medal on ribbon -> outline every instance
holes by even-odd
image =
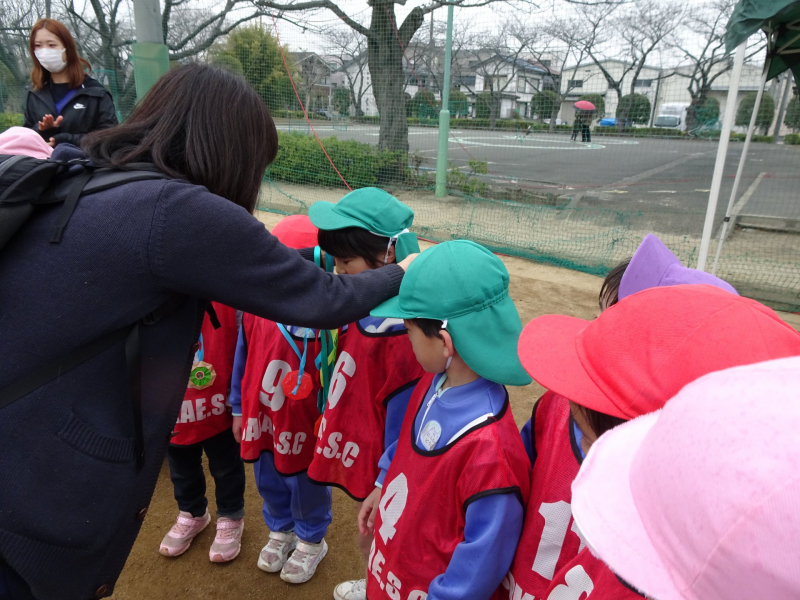
[[[193,365],[190,375],[188,387],[200,390],[208,387],[213,384],[216,378],[216,373],[212,365],[203,361],[200,361],[193,364]]]
[[[300,375],[299,371],[292,371],[286,375],[281,383],[285,396],[293,400],[303,400],[309,396],[313,388],[313,383],[312,378],[308,373],[304,372]]]
[[[277,324],[279,329],[300,360],[300,364],[299,369],[292,371],[285,376],[281,382],[281,386],[285,396],[293,400],[297,401],[306,399],[310,394],[313,388],[313,381],[310,374],[305,371],[307,353],[309,329],[303,329],[303,352],[301,353],[297,345],[283,324]]]

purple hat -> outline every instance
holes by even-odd
[[[619,300],[631,295],[649,288],[688,284],[701,284],[712,285],[737,295],[739,294],[731,285],[721,279],[703,271],[684,267],[680,261],[655,234],[647,234],[632,258],[621,280],[618,295]]]

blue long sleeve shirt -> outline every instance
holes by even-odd
[[[464,539],[456,548],[446,570],[430,583],[427,600],[478,600],[490,598],[510,568],[521,533],[523,522],[523,507],[518,497],[513,493],[486,496],[471,503],[467,508]],[[426,412],[425,407],[418,412],[414,425],[414,433],[420,447],[431,450],[443,447],[477,419],[485,418],[500,413],[507,393],[501,385],[480,378],[462,386],[445,389]],[[398,446],[396,441],[386,450],[379,463],[381,470],[376,485],[381,486]],[[441,375],[437,375],[427,393],[425,403],[430,401]],[[428,436],[419,432],[424,431],[427,424]],[[441,432],[435,440],[435,432],[440,428]],[[433,422],[439,423],[439,427],[428,425]]]

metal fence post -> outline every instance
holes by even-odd
[[[164,43],[161,25],[161,13],[159,0],[134,0],[134,12],[137,42],[132,45],[132,50],[137,99],[141,99],[157,80],[169,70],[169,57],[168,48]]]
[[[449,102],[450,78],[452,53],[453,3],[448,2],[448,9],[445,52],[444,74],[442,88],[442,107],[439,114],[439,129],[437,159],[435,196],[440,199],[446,196],[448,156],[448,144],[450,120]]]

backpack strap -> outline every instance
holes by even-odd
[[[58,216],[55,229],[50,241],[52,243],[60,243],[64,230],[75,209],[86,184],[91,178],[93,174],[91,169],[86,167],[82,167],[82,172],[74,176],[68,180],[67,194],[61,210]]]
[[[175,294],[153,311],[135,323],[116,330],[88,343],[69,354],[58,358],[36,369],[4,388],[0,389],[0,410],[9,405],[124,340],[129,392],[133,418],[137,468],[142,466],[144,455],[144,441],[141,404],[141,358],[140,327],[153,325],[179,308],[186,298],[180,294]]]
[[[137,468],[141,468],[144,460],[144,440],[142,410],[141,406],[142,396],[141,380],[142,362],[140,334],[140,329],[142,325],[146,326],[153,325],[176,310],[185,301],[185,295],[175,294],[163,304],[133,325],[125,339],[125,354],[129,393],[134,429],[134,444]]]
[[[172,179],[167,175],[154,169],[147,169],[142,165],[138,165],[142,168],[132,171],[124,171],[105,168],[96,168],[83,164],[78,166],[84,170],[78,174],[73,176],[66,181],[64,191],[66,196],[52,236],[50,240],[51,243],[60,243],[64,230],[74,211],[81,196],[106,190],[128,183],[156,179]]]
[[[212,303],[208,301],[205,311],[209,318],[211,324],[215,330],[220,329],[221,325],[218,316],[214,307]]]

